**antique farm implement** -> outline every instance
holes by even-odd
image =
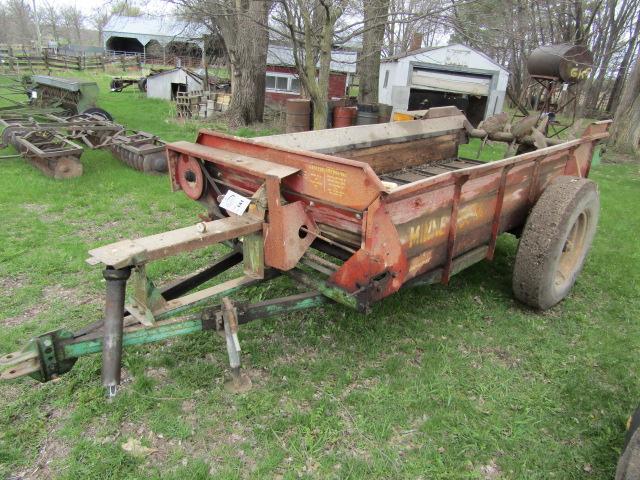
[[[224,334],[231,367],[230,387],[239,391],[250,385],[240,368],[239,326],[253,320],[317,306],[329,301],[366,312],[372,304],[407,286],[448,282],[452,276],[476,262],[494,258],[496,240],[503,231],[522,235],[515,262],[513,287],[516,297],[533,308],[546,309],[565,298],[579,273],[597,226],[599,202],[596,185],[587,179],[594,145],[607,136],[608,122],[592,123],[580,138],[490,163],[458,158],[458,145],[470,135],[486,136],[486,132],[474,131],[457,108],[433,109],[420,120],[244,139],[204,130],[199,133],[196,143],[178,142],[167,145],[172,187],[205,206],[208,218],[195,225],[142,238],[122,241],[90,251],[89,264],[102,264],[106,287],[105,319],[76,333],[60,329],[34,338],[23,349],[0,358],[0,378],[7,379],[28,375],[45,382],[69,370],[80,355],[103,352],[102,381],[111,396],[119,385],[122,347],[159,341],[170,337],[214,329]],[[149,262],[220,243],[229,246],[229,252],[204,269],[166,285],[157,287],[146,273]],[[292,277],[302,293],[255,303],[234,302],[231,297],[248,287],[281,275]],[[243,271],[235,278],[204,288],[203,284],[240,263]]]
[[[146,77],[136,78],[116,77],[111,80],[110,85],[110,92],[122,92],[126,88],[132,85],[137,85],[140,91],[145,91]]]
[[[99,89],[96,83],[90,81],[49,76],[43,75],[24,76],[2,74],[0,77],[1,81],[0,86],[0,98],[4,104],[0,109],[1,114],[11,113],[19,115],[38,115],[46,113],[55,113],[68,116],[76,114],[95,107]],[[22,98],[26,95],[26,100],[17,100],[16,95]]]
[[[66,112],[70,114],[76,114],[96,106],[99,89],[95,82],[86,80],[57,77],[42,75],[33,75],[30,81],[34,84],[32,96],[34,106],[43,106],[58,105]]]
[[[148,132],[127,130],[124,126],[114,122],[108,113],[98,108],[91,108],[80,114],[66,117],[52,114],[43,114],[37,117],[13,114],[0,114],[0,128],[3,128],[1,146],[12,145],[21,153],[23,157],[46,174],[57,179],[73,178],[82,175],[83,168],[80,159],[84,146],[92,149],[105,148],[111,151],[114,156],[133,168],[145,172],[160,173],[168,170],[165,152],[165,142]]]

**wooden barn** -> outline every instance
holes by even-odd
[[[300,85],[291,48],[286,46],[270,45],[268,50],[267,61],[266,86],[266,102],[273,104],[284,104],[286,100],[300,97]],[[329,81],[329,98],[341,98],[345,96],[348,86],[352,83],[356,70],[357,53],[349,51],[332,51],[331,71]]]

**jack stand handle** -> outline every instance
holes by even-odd
[[[252,385],[249,377],[241,372],[241,368],[240,353],[241,351],[237,334],[238,326],[237,311],[232,302],[227,296],[222,299],[222,308],[226,344],[231,370],[231,379],[225,383],[225,389],[231,393],[242,393],[250,390]]]
[[[106,297],[104,327],[102,378],[103,385],[106,389],[106,396],[111,399],[116,395],[118,386],[121,380],[121,367],[124,318],[124,310],[126,283],[131,273],[131,267],[120,269],[107,268],[102,272],[106,282]]]

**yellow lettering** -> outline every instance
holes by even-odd
[[[409,241],[409,248],[411,248],[415,245],[419,243],[420,243],[420,233],[421,227],[419,224],[418,226],[410,228]]]

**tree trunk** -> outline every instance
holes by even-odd
[[[326,128],[327,124],[329,83],[332,44],[335,20],[331,16],[324,15],[324,23],[320,40],[319,63],[317,82],[317,88],[312,96],[313,108],[313,126],[314,130],[318,130]]]
[[[617,150],[640,154],[640,54],[636,59],[635,66],[624,88],[620,102],[615,114],[614,119],[610,142]]]
[[[640,14],[639,14],[632,34],[628,43],[627,49],[619,68],[614,84],[610,93],[606,111],[611,112],[615,112],[619,104],[619,99],[627,72],[628,66],[634,51],[635,51],[638,34],[640,33]]]
[[[386,25],[386,16],[388,12],[390,0],[373,0],[364,2],[364,27],[362,49],[360,54],[358,67],[359,83],[358,102],[363,103],[376,104],[378,99],[379,76],[381,51]]]
[[[271,2],[265,1],[237,1],[237,10],[234,15],[233,32],[227,31],[225,36],[231,72],[231,99],[228,112],[231,127],[236,127],[262,121],[264,110],[266,63],[268,43],[268,31],[264,26],[267,22]]]

